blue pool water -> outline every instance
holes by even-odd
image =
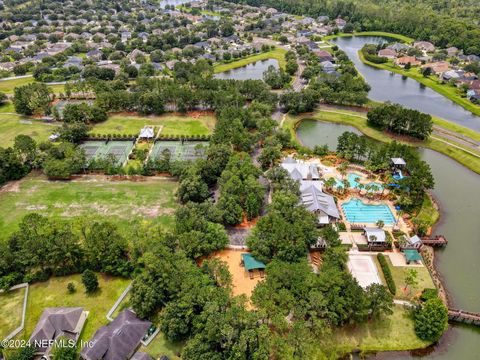
[[[393,225],[395,222],[395,218],[393,214],[388,206],[384,204],[374,205],[364,203],[360,200],[355,198],[341,205],[346,217],[349,222],[354,223],[375,223],[381,219],[386,225]]]
[[[348,180],[351,188],[358,188],[358,187],[360,183],[358,180],[361,178],[358,174],[353,173],[349,173],[347,177]],[[371,182],[367,184],[364,185],[373,185],[377,186],[378,190],[383,190],[383,186],[379,183],[375,182]]]

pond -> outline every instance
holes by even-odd
[[[449,242],[445,249],[436,251],[437,266],[444,280],[454,306],[467,311],[480,312],[480,284],[477,277],[480,272],[480,263],[478,259],[480,252],[480,222],[478,221],[480,212],[480,176],[471,171],[444,155],[428,149],[422,149],[421,154],[422,158],[430,165],[435,179],[435,188],[432,192],[442,211],[440,220],[433,233],[445,235]],[[463,359],[478,359],[477,345],[480,340],[480,329],[462,326],[452,326],[450,330],[442,339],[439,345],[429,354],[422,354],[425,358],[450,360]],[[318,125],[309,132],[296,132],[302,143],[322,145],[331,140],[325,133],[334,125],[318,121]],[[402,359],[411,359],[416,357],[409,353],[396,353],[394,354],[379,354],[375,358]]]
[[[219,73],[214,75],[215,78],[222,79],[245,80],[263,80],[263,73],[267,70],[269,66],[273,66],[277,69],[279,68],[279,64],[277,60],[273,59],[267,59],[265,60],[259,61],[252,63],[245,65],[247,66],[239,67],[234,69]]]
[[[176,7],[183,4],[192,3],[196,2],[197,1],[187,0],[161,0],[159,4],[161,9],[165,8],[168,5]]]
[[[297,134],[303,145],[312,148],[316,145],[327,145],[330,151],[336,151],[337,139],[343,133],[347,131],[353,132],[357,134],[361,134],[356,128],[348,125],[330,123],[306,119],[308,120],[303,120],[297,129]],[[320,138],[315,137],[319,134],[321,134]]]
[[[342,37],[332,40],[344,51],[354,63],[356,67],[370,85],[371,89],[369,96],[371,99],[384,102],[389,101],[445,119],[480,132],[480,117],[474,115],[440,94],[410,78],[403,77],[385,70],[379,69],[363,64],[358,56],[358,51],[366,44],[375,44],[395,41],[391,39],[380,37],[358,36],[354,37]]]

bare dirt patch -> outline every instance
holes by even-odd
[[[21,179],[16,181],[12,181],[6,184],[2,187],[0,189],[0,193],[7,192],[19,192],[20,190]]]

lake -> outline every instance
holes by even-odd
[[[406,78],[401,75],[392,73],[388,71],[376,68],[363,64],[358,56],[358,51],[366,44],[375,44],[396,41],[391,39],[381,37],[359,36],[353,37],[340,37],[333,40],[349,57],[354,63],[356,67],[372,88],[369,94],[369,98],[382,102],[389,101],[445,119],[475,130],[480,132],[480,117],[474,115],[440,94],[410,78]]]
[[[480,262],[478,258],[480,251],[480,176],[466,168],[444,155],[428,149],[420,149],[422,157],[430,165],[435,179],[435,189],[431,192],[439,204],[442,212],[440,221],[434,229],[434,234],[444,234],[449,241],[445,249],[434,251],[437,259],[437,267],[445,281],[446,286],[454,306],[467,311],[480,312],[480,284],[477,277],[480,272]],[[479,359],[477,347],[480,338],[480,329],[454,325],[442,339],[439,345],[428,355],[424,354],[422,358],[432,359],[461,360]],[[333,126],[341,126],[318,121],[318,125],[312,126],[309,120],[305,124],[301,123],[296,131],[301,142],[310,146],[329,144],[335,149],[336,145],[331,143],[331,137],[327,134]],[[379,354],[374,358],[403,359],[411,359],[417,357],[410,353],[401,353],[387,354]]]
[[[248,64],[248,65],[223,72],[215,74],[214,77],[220,79],[246,80],[263,80],[263,73],[267,70],[269,66],[273,66],[277,69],[279,69],[279,64],[277,60],[273,59],[267,59],[263,60]]]
[[[347,131],[353,132],[357,134],[362,134],[354,127],[341,124],[330,123],[307,119],[303,121],[297,129],[297,134],[300,139],[302,139],[302,145],[312,148],[316,145],[327,145],[330,151],[336,151],[337,140],[340,135]],[[321,132],[321,139],[315,136]]]

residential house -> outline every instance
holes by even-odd
[[[397,58],[397,53],[395,50],[386,48],[387,49],[383,49],[378,52],[378,56],[387,58],[392,60]]]
[[[423,69],[428,68],[430,68],[434,74],[439,75],[449,70],[450,69],[450,65],[449,62],[443,61],[438,61],[440,62],[429,63],[422,66]]]
[[[90,341],[90,345],[83,348],[80,354],[82,359],[87,360],[96,360],[100,359],[107,360],[124,360],[131,359],[152,324],[151,322],[139,319],[132,310],[127,309],[123,311],[109,324],[99,329]]]
[[[338,18],[336,20],[335,18],[335,23],[336,27],[340,29],[341,30],[345,27],[347,23],[344,19]]]
[[[323,50],[318,50],[320,51],[314,51],[315,55],[319,57],[320,62],[324,62],[326,61],[333,62],[334,60],[333,55],[327,51]]]
[[[152,360],[152,358],[147,354],[143,352],[136,352],[131,359],[132,360]]]
[[[470,101],[474,100],[476,101],[480,101],[480,90],[471,89],[467,91],[467,97]]]
[[[132,36],[131,32],[127,31],[123,31],[120,33],[121,37],[121,41],[125,43],[126,42],[132,37]]]
[[[144,52],[138,49],[133,49],[127,56],[127,57],[132,63],[136,63],[136,60],[138,56],[142,56],[145,57],[146,55]]]
[[[309,164],[302,162],[296,160],[291,157],[286,157],[280,166],[287,171],[292,179],[300,181],[301,180],[320,180],[320,175],[317,166],[314,164]]]
[[[448,57],[452,57],[456,56],[458,52],[458,48],[454,47],[450,47],[446,49],[446,50]]]
[[[418,41],[414,42],[413,46],[418,49],[427,52],[434,52],[435,50],[435,46],[431,43],[427,41]]]
[[[417,66],[421,65],[421,62],[417,60],[414,56],[404,56],[397,59],[396,59],[395,63],[400,66],[404,66],[408,64],[410,64],[410,66]]]
[[[35,348],[37,355],[41,355],[45,359],[50,359],[50,355],[54,340],[61,338],[65,338],[69,340],[77,341],[85,323],[88,313],[82,308],[78,307],[74,308],[59,307],[57,308],[46,308],[42,314],[29,340],[31,346]]]
[[[97,61],[101,59],[103,55],[103,52],[98,49],[94,49],[86,53],[86,56],[87,58],[97,60]]]
[[[385,48],[390,49],[398,53],[401,52],[407,51],[411,47],[407,45],[402,43],[396,43],[389,45]]]

